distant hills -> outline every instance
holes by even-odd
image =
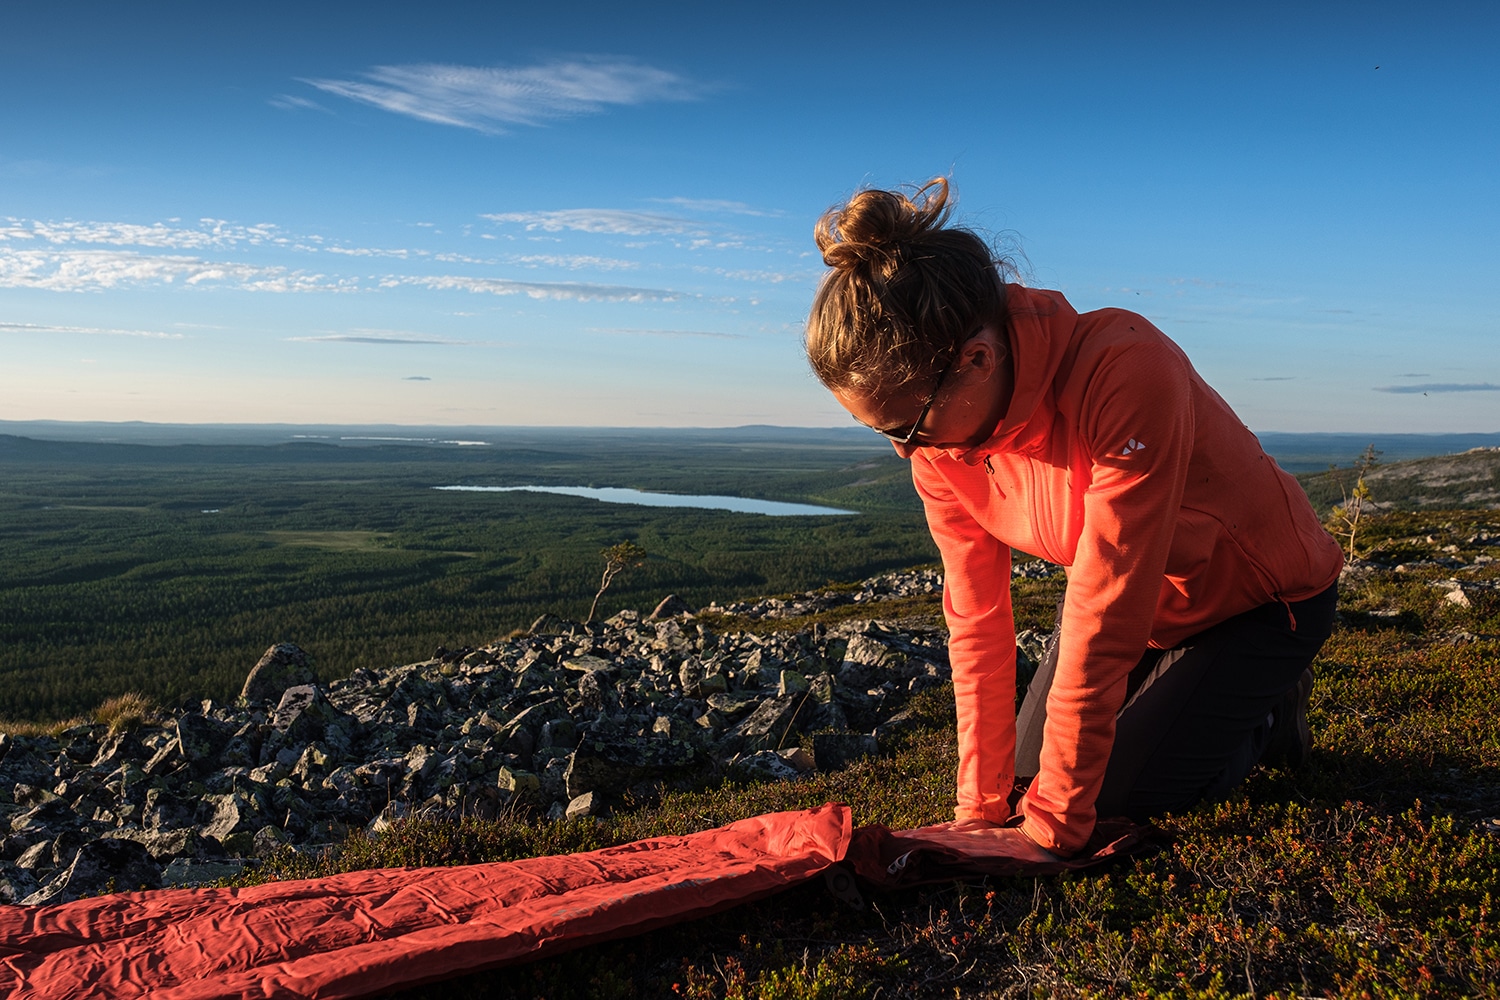
[[[741,445],[747,447],[772,447],[783,444],[888,450],[884,441],[859,426],[815,428],[760,425],[725,428],[433,427],[384,425],[205,424],[201,425],[122,422],[0,421],[0,433],[37,441],[156,446],[183,445],[218,446],[282,446],[314,443],[343,448],[413,447],[482,453],[516,448],[569,449],[580,444],[662,444],[676,441],[696,445]],[[1474,448],[1500,447],[1500,433],[1428,434],[1390,434],[1265,432],[1258,434],[1263,446],[1283,468],[1295,473],[1322,472],[1332,465],[1348,466],[1372,443],[1382,454],[1382,460],[1388,462],[1461,453]],[[305,459],[328,452],[309,449],[297,457]]]
[[[1472,449],[1500,447],[1500,433],[1426,434],[1287,433],[1281,432],[1264,432],[1257,435],[1264,449],[1287,471],[1296,472],[1324,471],[1331,465],[1350,466],[1366,448],[1372,444],[1381,454],[1381,461],[1388,462],[1462,453]]]
[[[1500,447],[1489,446],[1472,449],[1458,454],[1427,457],[1377,465],[1365,476],[1376,510],[1500,509]],[[1353,469],[1344,468],[1320,473],[1305,473],[1297,476],[1321,514],[1343,499],[1343,490],[1352,489],[1356,475]]]

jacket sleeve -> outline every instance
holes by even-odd
[[[1194,437],[1190,366],[1184,354],[1165,341],[1138,342],[1111,352],[1092,373],[1083,400],[1084,425],[1078,429],[1091,456],[1091,482],[1083,496],[1083,527],[1070,573],[1061,625],[1056,673],[1048,697],[1039,773],[1019,806],[1025,832],[1041,846],[1066,855],[1081,849],[1093,831],[1097,798],[1113,744],[1116,717],[1125,699],[1129,674],[1147,649],[1184,489]]]
[[[957,712],[958,764],[956,817],[1003,821],[1010,816],[1009,797],[1014,781],[1015,727],[1015,639],[1010,590],[1010,549],[981,527],[920,453],[912,458],[913,480],[924,504],[929,529],[941,553],[944,569],[944,612],[950,635],[948,645]]]

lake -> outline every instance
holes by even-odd
[[[553,486],[515,486],[509,487],[452,485],[433,487],[437,490],[475,492],[503,492],[524,491],[550,493],[593,499],[605,502],[660,507],[683,507],[724,510],[773,516],[847,515],[858,512],[815,505],[713,495],[688,495],[646,492],[628,488]]]

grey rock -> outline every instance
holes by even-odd
[[[22,901],[26,906],[69,901],[88,895],[161,887],[161,870],[146,848],[131,841],[115,839],[103,839],[90,842],[79,848],[69,865]]]
[[[214,859],[210,860],[179,858],[170,862],[161,874],[162,887],[194,888],[238,877],[257,866],[258,862],[248,859]]]
[[[729,770],[731,777],[743,781],[782,781],[795,779],[800,776],[800,771],[794,765],[772,750],[762,750],[737,759],[731,766]]]
[[[573,755],[565,776],[567,795],[570,800],[589,791],[622,790],[641,781],[679,778],[690,773],[702,763],[702,756],[691,744],[680,741],[646,738],[604,739],[589,737],[583,739]]]
[[[394,801],[387,804],[370,822],[366,828],[369,833],[377,835],[387,832],[394,826],[404,820],[408,815],[410,810],[406,803],[398,801]]]
[[[249,766],[258,762],[263,738],[262,726],[252,722],[247,722],[239,727],[219,754],[219,763],[225,766]]]
[[[218,766],[219,756],[235,735],[236,728],[219,721],[197,714],[181,715],[176,722],[177,742],[182,755],[198,773],[204,773]]]
[[[270,647],[249,673],[240,694],[241,702],[249,704],[273,703],[279,701],[288,688],[315,683],[316,677],[312,670],[308,656],[301,648],[291,643],[280,643]]]
[[[15,860],[15,866],[25,871],[51,871],[55,866],[53,855],[53,842],[49,837],[33,844],[22,852]]]
[[[342,757],[352,745],[352,730],[357,723],[333,705],[316,685],[309,684],[288,688],[283,694],[272,717],[273,737],[263,745],[260,755],[263,763],[282,750],[293,749],[294,757],[300,757],[301,748],[311,742],[322,742],[336,757]]]
[[[692,608],[681,598],[675,594],[670,594],[662,600],[648,616],[645,620],[651,622],[663,619],[692,615]]]
[[[203,834],[216,840],[230,853],[247,853],[253,839],[253,833],[265,824],[264,809],[258,809],[253,797],[237,792],[227,794],[205,796],[200,811],[210,816],[201,828]]]
[[[564,669],[587,675],[605,672],[613,672],[614,664],[607,660],[597,656],[585,654],[561,660],[561,665]]]
[[[778,671],[777,686],[777,696],[784,696],[801,694],[810,690],[810,683],[804,675],[797,671],[788,669]]]
[[[547,636],[564,634],[572,630],[572,623],[552,613],[542,615],[533,622],[528,631],[531,636]]]
[[[44,831],[52,831],[60,826],[75,825],[79,822],[79,817],[72,811],[67,802],[48,793],[48,798],[12,819],[10,829],[13,834],[31,830]]]
[[[579,736],[576,723],[569,717],[548,720],[542,725],[538,733],[536,744],[537,748],[560,748],[571,749],[577,746]]]
[[[158,863],[166,863],[179,858],[195,859],[208,857],[219,853],[217,847],[192,828],[162,829],[148,830],[136,828],[127,828],[106,832],[103,837],[131,841],[143,846]]]
[[[38,890],[37,880],[31,872],[8,862],[0,862],[0,904],[12,905],[21,903],[23,899]]]
[[[99,752],[90,766],[97,771],[112,771],[127,762],[144,763],[151,759],[151,753],[134,733],[115,733],[99,745]]]
[[[774,750],[790,738],[790,734],[797,729],[798,722],[804,718],[810,719],[812,713],[806,710],[808,701],[807,697],[791,695],[765,700],[748,716],[733,729],[731,735],[738,738],[746,752],[768,749]]]
[[[143,826],[151,830],[169,829],[186,825],[190,822],[197,804],[174,794],[165,789],[153,788],[146,791],[142,806],[141,821]]]
[[[550,802],[564,801],[568,799],[566,775],[572,761],[572,753],[548,759],[537,773],[542,798]]]
[[[181,751],[180,745],[175,738],[158,749],[143,767],[144,772],[149,776],[158,778],[175,772],[187,764],[187,760]]]
[[[759,705],[762,699],[757,695],[743,692],[733,693],[712,693],[705,698],[706,702],[709,707],[731,721],[743,715]]]
[[[566,819],[572,819],[595,816],[603,812],[603,797],[601,792],[590,791],[579,795],[569,801],[564,814]]]
[[[268,857],[275,853],[288,843],[287,835],[276,827],[268,825],[260,829],[254,834],[252,842],[252,852],[255,857],[260,858]]]

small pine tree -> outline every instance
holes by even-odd
[[[646,550],[629,540],[600,550],[605,563],[600,586],[593,600],[586,622],[592,621],[600,599],[615,577],[625,569],[641,565],[647,557]]]
[[[1338,479],[1343,502],[1332,509],[1330,516],[1329,531],[1336,537],[1344,540],[1347,559],[1355,559],[1357,533],[1366,507],[1373,505],[1372,493],[1366,481],[1366,474],[1378,464],[1380,452],[1371,442],[1354,464],[1356,479],[1352,489],[1345,488],[1342,478]],[[1329,470],[1337,477],[1337,466]]]

